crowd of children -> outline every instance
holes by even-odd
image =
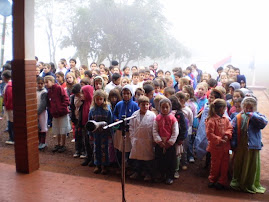
[[[84,64],[77,68],[75,59],[70,59],[68,65],[66,59],[61,59],[56,70],[53,64],[39,62],[37,66],[37,94],[39,133],[39,149],[43,149],[47,146],[46,141],[47,125],[52,126],[52,132],[58,139],[52,152],[64,152],[66,137],[71,131],[74,135],[75,147],[74,159],[79,157],[84,159],[83,166],[95,165],[94,173],[107,174],[109,166],[116,163],[120,166],[122,154],[122,124],[105,130],[101,127],[94,131],[88,132],[85,126],[90,119],[99,122],[104,121],[108,124],[115,122],[125,117],[135,116],[128,123],[125,129],[126,139],[125,150],[126,162],[131,171],[130,178],[135,179],[143,176],[145,181],[164,182],[171,185],[175,179],[179,178],[179,170],[188,170],[188,163],[195,163],[195,159],[202,159],[206,156],[206,167],[210,167],[208,188],[224,189],[229,186],[234,189],[254,193],[264,193],[265,189],[260,184],[260,151],[262,147],[261,136],[261,130],[268,124],[265,116],[257,112],[257,99],[246,86],[246,79],[244,75],[240,75],[240,70],[229,64],[225,69],[221,67],[217,69],[218,77],[214,80],[209,73],[201,72],[194,63],[185,69],[176,66],[171,72],[158,69],[158,63],[146,67],[126,66],[121,70],[115,60],[109,68],[102,64],[91,63],[89,69]],[[2,92],[8,122],[9,140],[5,143],[14,144],[12,108],[12,93],[11,70],[5,70],[2,74],[3,81],[6,85]],[[229,166],[232,162],[233,170],[230,185],[228,176]]]

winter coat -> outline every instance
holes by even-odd
[[[61,117],[69,113],[68,107],[69,103],[69,98],[66,92],[60,85],[56,84],[55,84],[49,89],[48,90],[48,95],[47,93],[48,99],[48,104],[49,110],[52,116],[52,117],[57,118]]]
[[[148,110],[141,121],[140,118],[141,120],[140,110],[137,111],[132,114],[137,116],[136,117],[135,119],[130,120],[130,124],[129,128],[130,136],[132,147],[131,151],[130,156],[131,159],[144,160],[146,161],[155,159],[154,158],[154,147],[153,142],[154,144],[153,137],[153,123],[156,116],[154,113]]]
[[[228,118],[224,116],[220,117],[219,115],[215,115],[206,120],[206,131],[208,142],[208,144],[207,151],[211,152],[216,150],[227,151],[230,149],[230,142],[228,141],[225,143],[221,142],[221,141],[225,135],[226,136],[228,137],[228,140],[230,140],[232,136],[232,126]]]
[[[247,126],[248,144],[248,148],[251,149],[255,149],[259,150],[262,148],[263,144],[262,145],[261,129],[262,129],[267,125],[268,121],[266,117],[258,112],[253,112],[248,122]],[[241,114],[243,113],[239,113],[232,121],[233,129],[233,134],[231,142],[231,145],[233,149],[237,147],[239,140],[240,142],[240,138],[241,122],[240,124]]]
[[[12,86],[12,81],[9,81],[6,85],[4,89],[4,101],[5,109],[8,110],[13,110],[13,101]]]

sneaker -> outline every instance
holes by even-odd
[[[60,145],[55,145],[54,150],[53,148],[52,152],[56,152],[62,147]]]
[[[101,167],[100,166],[96,166],[93,172],[96,174],[100,173],[101,171]]]
[[[137,179],[139,176],[138,172],[134,172],[130,177],[130,179]]]
[[[81,159],[83,159],[87,157],[85,153],[82,153],[80,156]]]
[[[173,184],[173,179],[169,178],[167,179],[166,179],[165,183],[169,185]]]
[[[66,147],[65,146],[61,146],[58,150],[59,153],[62,153],[66,151]]]
[[[147,181],[148,182],[152,180],[152,177],[148,174],[144,177],[144,181]]]
[[[190,157],[189,161],[190,163],[194,163],[195,161],[193,157]]]
[[[106,166],[103,166],[101,172],[101,174],[106,175],[108,171]]]
[[[73,157],[76,158],[80,157],[80,153],[79,152],[75,152],[75,154],[73,154]]]
[[[5,144],[12,145],[14,145],[14,141],[9,140],[5,142]]]
[[[183,167],[182,165],[182,170],[187,170],[187,166],[185,164]]]
[[[41,149],[42,143],[39,143],[38,148],[40,151]]]
[[[71,143],[75,143],[75,139],[73,139],[72,138]]]
[[[43,143],[45,144],[41,143],[40,148],[41,150],[45,148],[46,146],[47,148],[47,144],[45,143]]]
[[[179,178],[179,173],[176,171],[174,174],[174,178],[177,179]]]

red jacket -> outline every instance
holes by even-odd
[[[4,98],[4,103],[6,110],[13,110],[13,102],[12,87],[12,81],[9,81],[6,85],[5,89]]]
[[[49,89],[48,90],[48,105],[51,115],[55,118],[61,117],[69,113],[68,107],[69,105],[69,98],[65,90],[60,85],[56,84],[55,84]]]
[[[230,141],[229,141],[232,137],[232,132],[233,128],[228,118],[224,116],[221,117],[217,115],[211,117],[207,120],[206,121],[206,135],[207,133],[208,144],[207,151],[211,152],[211,151],[215,150],[219,150],[219,149],[223,151],[226,150],[227,152],[230,148]],[[228,140],[226,143],[222,143],[221,140],[226,134],[228,138]]]

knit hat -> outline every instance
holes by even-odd
[[[131,92],[132,96],[134,96],[133,89],[131,85],[129,84],[128,84],[124,86],[121,91],[122,93],[122,91],[127,89],[128,90]]]
[[[112,63],[112,66],[118,66],[119,63],[116,61],[112,61],[111,65]]]
[[[240,89],[240,84],[238,82],[234,82],[230,84],[229,87],[231,87],[235,90]]]
[[[239,83],[243,82],[246,83],[246,77],[243,75],[237,75],[237,82]]]

